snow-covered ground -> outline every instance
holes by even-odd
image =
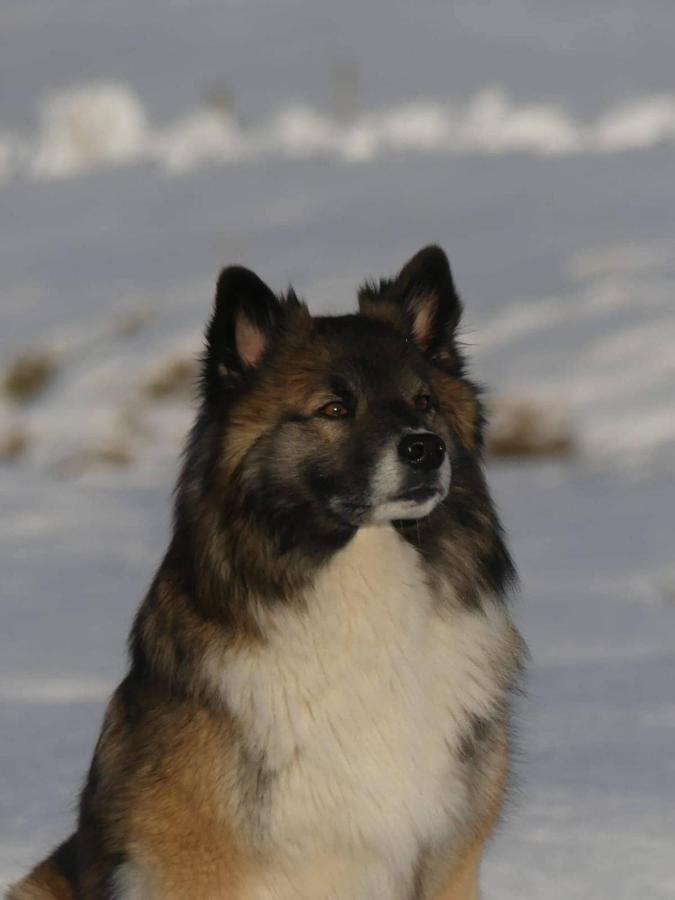
[[[23,0],[0,5],[0,375],[19,353],[47,356],[55,368],[47,389],[26,405],[0,398],[0,441],[19,433],[27,443],[16,461],[0,465],[0,886],[66,833],[108,693],[124,669],[124,635],[166,543],[176,456],[192,410],[184,393],[159,400],[148,387],[196,353],[219,266],[237,260],[253,266],[277,289],[293,281],[315,310],[343,311],[354,305],[354,285],[366,276],[391,273],[419,246],[434,239],[447,247],[467,309],[464,336],[478,376],[507,397],[524,398],[570,423],[580,453],[564,465],[491,465],[491,476],[523,577],[515,613],[533,651],[526,697],[520,704],[520,773],[510,813],[484,864],[486,900],[675,898],[675,353],[675,83],[672,72],[675,8],[670,2],[503,0],[498,3],[344,3],[190,0],[157,6],[150,0]]]

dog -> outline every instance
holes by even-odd
[[[415,255],[395,278],[367,283],[358,292],[358,314],[314,318],[292,290],[278,297],[250,270],[230,266],[220,275],[201,368],[199,412],[187,443],[177,488],[172,540],[130,632],[130,670],[111,698],[81,798],[76,832],[6,895],[12,900],[448,900],[477,899],[479,863],[486,841],[499,817],[510,769],[510,721],[525,650],[507,609],[515,572],[483,474],[482,451],[483,416],[478,388],[467,378],[457,331],[462,309],[445,252],[431,245]]]

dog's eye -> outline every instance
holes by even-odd
[[[349,416],[349,410],[344,403],[337,401],[331,401],[323,406],[319,411],[320,414],[326,417],[333,418],[343,418]]]
[[[424,411],[428,411],[432,409],[433,405],[433,401],[431,396],[427,394],[421,394],[416,397],[415,402],[415,406],[417,410]]]

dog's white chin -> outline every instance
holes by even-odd
[[[374,509],[370,521],[374,524],[388,523],[394,520],[404,520],[419,519],[428,516],[443,498],[443,494],[440,490],[426,500],[419,502],[412,500],[398,500],[386,502],[379,505]]]

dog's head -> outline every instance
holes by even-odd
[[[278,298],[253,272],[236,266],[223,271],[218,282],[215,309],[208,328],[202,381],[203,409],[193,446],[207,438],[201,468],[213,497],[248,513],[278,532],[281,544],[348,534],[361,525],[427,517],[444,502],[453,483],[453,469],[458,460],[477,450],[480,418],[474,387],[463,378],[462,363],[454,335],[462,312],[446,256],[438,247],[427,247],[412,258],[395,278],[364,286],[359,293],[359,314],[331,317],[312,317],[293,292]]]

